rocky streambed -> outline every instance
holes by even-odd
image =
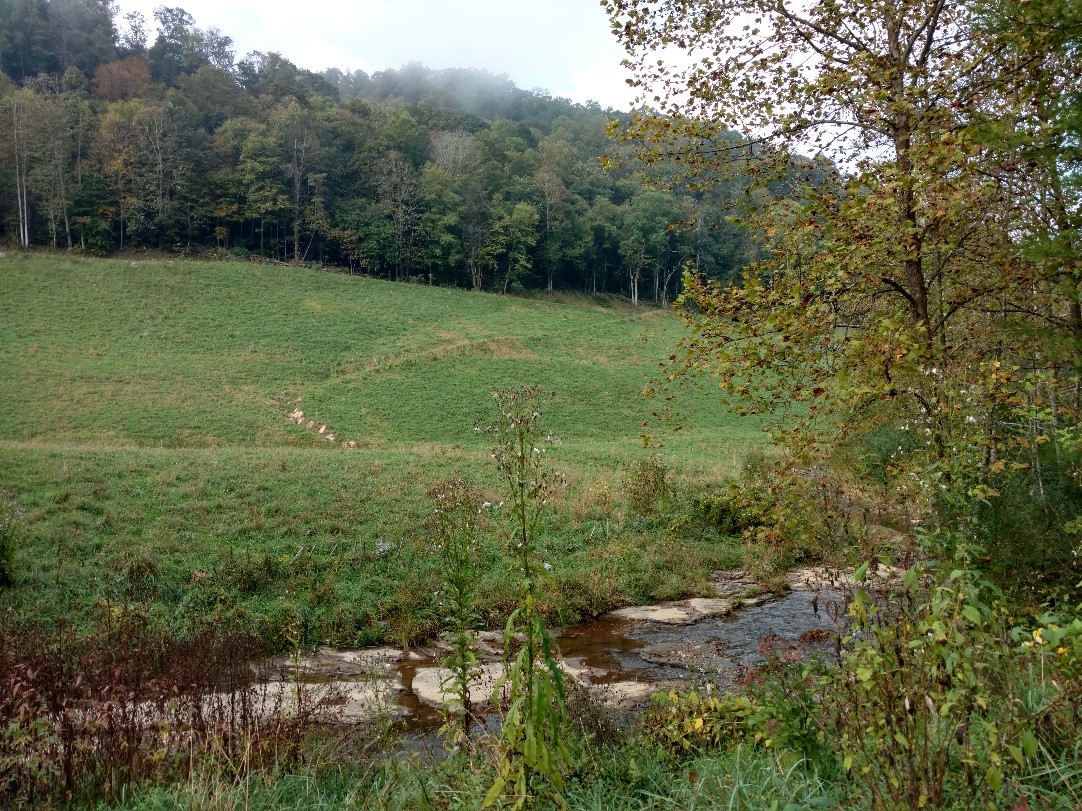
[[[718,572],[712,580],[714,595],[617,610],[557,635],[565,674],[611,706],[628,708],[645,703],[654,692],[708,682],[722,687],[733,682],[741,672],[762,662],[764,646],[783,651],[823,644],[839,631],[840,594],[848,578],[820,569],[808,569],[790,573],[788,591],[781,595],[764,593],[744,571]],[[444,645],[436,644],[411,650],[383,647],[346,650],[322,647],[302,656],[272,658],[256,664],[256,677],[265,695],[288,709],[303,701],[319,719],[331,723],[355,723],[380,718],[397,718],[419,732],[441,722]],[[482,662],[480,678],[471,693],[472,704],[483,709],[491,700],[493,688],[502,671],[502,632],[486,631],[476,635]]]

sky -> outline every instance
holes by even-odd
[[[147,19],[152,41],[157,32],[152,10],[159,5],[179,6],[191,14],[199,28],[216,28],[233,39],[238,60],[251,51],[278,52],[298,66],[319,72],[332,66],[348,72],[359,69],[371,73],[417,61],[429,68],[473,67],[508,76],[520,89],[539,89],[583,103],[590,100],[618,109],[628,109],[635,95],[625,82],[628,72],[619,65],[624,54],[609,29],[608,18],[597,0],[338,0],[119,0],[120,18],[128,11],[140,11]]]

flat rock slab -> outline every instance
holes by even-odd
[[[620,619],[654,622],[679,625],[692,623],[694,615],[691,609],[678,603],[648,606],[636,606],[620,609],[610,612],[609,616]]]
[[[610,612],[609,617],[627,620],[652,622],[673,625],[689,625],[707,617],[729,614],[734,609],[733,600],[718,598],[691,598],[684,600],[648,606],[637,606],[620,609]]]
[[[652,695],[663,691],[668,688],[656,683],[629,681],[617,681],[595,686],[595,692],[605,704],[621,709],[631,709],[648,701]]]
[[[342,681],[304,682],[276,680],[253,685],[250,706],[255,716],[266,718],[275,715],[292,717],[303,711],[319,722],[331,724],[350,724],[370,721],[380,717],[398,717],[406,711],[396,703],[402,686],[398,678],[380,678],[363,681]],[[208,709],[228,704],[230,696],[217,694],[206,697],[205,702]]]
[[[762,589],[752,576],[743,570],[732,570],[730,571],[719,571],[714,573],[711,578],[711,584],[714,591],[719,597],[734,599],[752,596],[759,593]]]
[[[588,666],[578,657],[569,657],[560,662],[561,668],[567,677],[581,684],[598,700],[607,706],[619,709],[630,709],[646,702],[653,694],[669,690],[672,684],[629,680],[610,680],[612,675],[605,670]]]
[[[565,657],[560,663],[561,669],[565,675],[584,685],[588,686],[603,679],[607,675],[606,672],[600,669],[591,667],[585,664],[579,656]]]
[[[448,696],[443,692],[442,685],[450,673],[446,668],[425,667],[415,670],[410,688],[419,701],[434,707],[442,707],[449,698],[453,701],[453,697]],[[503,671],[502,664],[482,664],[480,677],[470,687],[470,703],[477,707],[490,703],[494,686]]]
[[[329,678],[388,674],[394,670],[395,665],[404,660],[406,655],[402,650],[390,647],[382,647],[342,650],[326,647],[301,657],[279,656],[263,661],[257,668],[261,678],[273,678],[282,674],[297,674],[304,678]]]
[[[789,587],[794,591],[828,591],[849,588],[857,585],[852,570],[841,570],[828,567],[808,567],[789,571],[786,576]],[[874,569],[869,570],[864,581],[861,585],[866,588],[894,589],[900,585],[904,569],[880,564]]]
[[[733,608],[733,603],[730,599],[712,598],[692,598],[683,602],[699,617],[723,615],[730,613]]]
[[[692,643],[682,641],[651,644],[636,651],[641,658],[650,663],[679,668],[693,673],[712,674],[724,673],[734,669],[734,663],[716,643]]]

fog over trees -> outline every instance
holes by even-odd
[[[4,120],[0,130],[0,239],[25,248],[42,247],[107,254],[124,248],[333,264],[373,276],[499,291],[538,289],[609,293],[665,305],[679,292],[681,271],[688,263],[715,279],[735,278],[756,250],[747,233],[724,216],[745,203],[740,177],[705,191],[684,185],[656,188],[644,183],[644,166],[608,137],[608,127],[628,114],[516,87],[508,78],[470,69],[430,70],[416,63],[375,73],[303,70],[278,53],[252,53],[239,59],[226,32],[203,28],[182,8],[159,7],[152,22],[135,12],[118,19],[113,6],[94,0],[16,0],[0,5],[0,90]]]

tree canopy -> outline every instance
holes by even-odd
[[[250,256],[269,260],[334,264],[372,275],[493,290],[568,289],[667,303],[678,293],[683,263],[690,260],[714,278],[735,277],[755,249],[745,228],[717,215],[719,196],[732,193],[737,181],[707,191],[679,185],[656,190],[643,181],[643,166],[621,148],[619,166],[605,172],[599,159],[613,150],[606,130],[622,113],[518,88],[506,77],[465,69],[435,71],[413,64],[372,74],[303,70],[276,52],[236,56],[229,35],[201,27],[183,7],[159,7],[151,24],[136,13],[117,20],[112,6],[53,0],[0,2],[0,96],[4,113],[0,131],[0,237],[23,246],[96,251],[143,249]]]
[[[1082,18],[1078,3],[1029,0],[986,6],[954,0],[805,0],[605,1],[643,93],[657,112],[633,115],[623,132],[646,162],[666,162],[686,181],[704,185],[740,175],[750,180],[749,194],[787,178],[793,193],[766,195],[747,210],[753,232],[763,235],[762,252],[734,286],[690,274],[683,297],[694,332],[672,372],[712,372],[742,410],[785,413],[783,437],[798,455],[837,448],[839,443],[887,429],[910,432],[888,459],[895,469],[924,471],[969,504],[992,492],[1005,465],[1025,470],[1039,491],[1041,465],[1078,452],[1082,334],[1080,315],[1078,97],[1070,74],[1076,61]]]

